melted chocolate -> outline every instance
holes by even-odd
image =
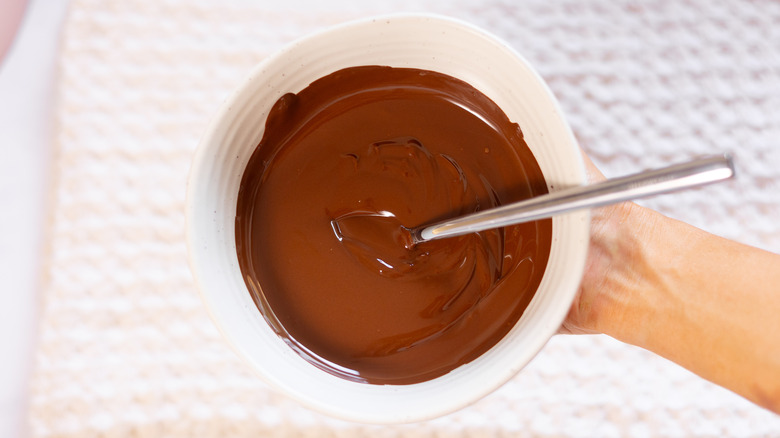
[[[547,220],[414,245],[404,237],[403,227],[413,227],[531,197],[548,191],[540,170],[519,130],[491,100],[463,81],[435,72],[413,69],[368,66],[344,69],[321,78],[297,94],[284,94],[270,111],[263,138],[246,167],[238,197],[236,229],[238,260],[248,288],[264,317],[290,346],[316,366],[347,379],[376,384],[409,384],[436,378],[479,356],[496,344],[520,318],[539,284],[549,256],[552,224]]]

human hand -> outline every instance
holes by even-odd
[[[655,213],[630,202],[626,202],[598,208],[591,210],[591,235],[589,249],[584,272],[580,287],[567,316],[559,330],[560,334],[592,334],[609,332],[612,326],[624,318],[620,311],[620,307],[610,305],[611,302],[630,300],[632,290],[644,276],[652,276],[651,267],[645,262],[641,242],[647,237],[645,232],[654,220]],[[588,183],[595,183],[605,180],[604,176],[583,151]]]
[[[622,203],[592,210],[591,239],[581,285],[559,333],[576,334],[606,334],[621,341],[650,350],[776,413],[780,413],[780,317],[780,256],[716,236],[633,203]],[[585,161],[589,182],[597,182],[605,178],[586,156]]]

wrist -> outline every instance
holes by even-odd
[[[595,321],[594,330],[611,336],[621,341],[647,349],[684,367],[704,378],[734,391],[759,404],[780,413],[780,380],[777,373],[780,361],[775,334],[780,332],[780,323],[776,312],[780,308],[778,256],[718,237],[647,209],[636,210],[632,207],[626,222],[634,229],[633,237],[624,235],[620,242],[631,245],[632,249],[622,248],[623,260],[613,259],[611,268],[603,274],[608,287],[600,296],[602,309]],[[616,231],[616,237],[628,231]],[[623,270],[634,271],[632,276]]]

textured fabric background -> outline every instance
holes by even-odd
[[[36,369],[31,388],[30,426],[33,437],[137,436],[184,437],[302,437],[315,436],[440,437],[545,436],[599,437],[700,436],[780,436],[780,418],[654,355],[601,336],[555,337],[535,360],[510,383],[473,406],[435,421],[394,427],[374,427],[336,421],[311,412],[268,390],[226,346],[205,313],[187,267],[182,211],[190,157],[211,114],[255,63],[294,38],[342,21],[384,12],[431,11],[463,18],[506,39],[538,68],[557,96],[583,146],[609,177],[713,152],[733,151],[738,161],[739,178],[734,182],[654,199],[644,204],[724,236],[780,253],[780,3],[772,1],[461,0],[451,1],[333,0],[329,1],[73,0],[62,41],[50,242]]]

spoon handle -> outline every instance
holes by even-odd
[[[732,158],[727,154],[700,158],[692,161],[612,179],[592,184],[568,188],[525,200],[412,230],[413,238],[419,242],[471,233],[550,217],[560,214],[583,209],[597,207],[707,184],[734,177],[734,167]]]

